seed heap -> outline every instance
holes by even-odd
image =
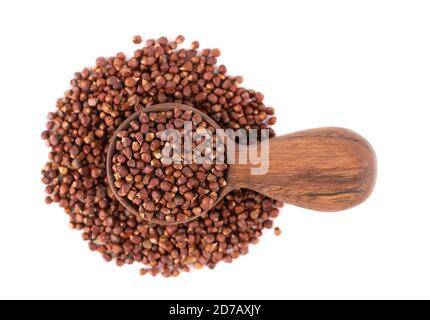
[[[192,131],[202,134],[206,133],[214,137],[215,128],[209,125],[200,114],[194,114],[190,111],[183,111],[176,109],[171,111],[159,112],[141,113],[138,118],[130,122],[128,128],[117,133],[116,150],[112,158],[112,170],[119,196],[127,199],[134,205],[138,206],[138,210],[142,218],[151,221],[155,219],[167,222],[181,222],[210,209],[217,199],[219,191],[225,186],[224,172],[228,167],[224,164],[214,164],[214,158],[216,154],[215,139],[209,141],[213,147],[209,150],[202,148],[207,161],[200,164],[196,160],[190,159],[191,164],[184,164],[183,149],[184,122],[190,122]],[[163,139],[162,132],[167,129],[173,129],[178,131],[177,141],[167,141]],[[164,159],[162,151],[165,146],[172,150],[177,150],[178,159],[172,159],[172,154],[166,154]],[[191,144],[192,150],[205,141],[204,139],[199,139]]]
[[[206,49],[198,51],[199,43],[193,43],[193,49],[177,48],[185,39],[179,35],[174,42],[162,37],[157,40],[146,40],[146,46],[135,51],[129,60],[122,52],[111,58],[98,58],[94,67],[75,74],[71,87],[57,103],[55,112],[49,113],[46,129],[41,135],[50,147],[49,160],[42,170],[42,181],[46,186],[46,203],[58,203],[69,216],[71,228],[82,230],[82,238],[89,242],[89,248],[100,253],[106,261],[115,261],[118,266],[140,262],[145,265],[141,273],[161,274],[166,277],[176,276],[182,271],[189,271],[191,266],[198,269],[207,266],[212,269],[220,261],[229,262],[248,252],[249,243],[256,244],[264,228],[272,228],[273,220],[279,213],[278,207],[283,205],[250,190],[241,190],[230,193],[213,209],[192,222],[168,226],[151,225],[125,210],[114,197],[108,186],[105,165],[108,143],[114,131],[131,114],[148,106],[160,103],[173,102],[189,105],[207,113],[224,128],[264,129],[275,123],[274,109],[263,104],[264,96],[260,93],[240,87],[241,77],[228,77],[226,66],[216,64],[221,51]]]

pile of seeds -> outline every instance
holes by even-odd
[[[203,143],[206,139],[198,139],[190,145],[191,151],[202,145],[202,159],[189,159],[190,164],[184,164],[184,123],[189,122],[192,132],[196,132],[203,136],[206,132],[210,137],[215,138],[215,129],[204,120],[200,114],[175,109],[170,111],[142,113],[125,128],[117,133],[115,151],[112,157],[112,168],[114,183],[118,196],[125,198],[133,205],[137,206],[140,216],[148,221],[159,220],[167,222],[182,222],[209,210],[218,198],[218,193],[226,184],[224,173],[228,166],[224,164],[215,164],[216,148],[215,139],[209,141],[212,148],[207,151]],[[162,138],[163,130],[175,129],[177,134]],[[169,154],[163,154],[163,147],[168,147]],[[173,150],[177,151],[175,160]]]
[[[274,109],[263,105],[263,94],[239,86],[243,78],[228,76],[225,65],[217,65],[218,49],[205,49],[198,51],[199,44],[193,41],[191,50],[177,47],[185,39],[179,35],[174,42],[162,37],[157,40],[146,40],[146,46],[135,51],[129,60],[122,52],[111,58],[98,57],[95,67],[82,69],[71,81],[71,87],[57,103],[55,111],[48,114],[46,129],[41,135],[50,147],[49,159],[42,171],[42,181],[46,186],[46,203],[58,203],[69,216],[71,227],[82,231],[82,238],[88,242],[90,249],[100,253],[106,261],[115,261],[118,266],[140,262],[144,265],[140,273],[161,274],[166,277],[177,276],[180,272],[205,266],[212,268],[220,261],[229,262],[248,252],[249,243],[256,244],[264,228],[271,228],[273,219],[278,215],[281,204],[254,192],[246,190],[235,191],[226,196],[214,209],[189,223],[168,226],[150,225],[124,209],[114,197],[108,186],[105,165],[108,144],[113,132],[128,116],[151,105],[167,102],[175,102],[193,106],[205,112],[225,128],[264,129],[275,123]]]

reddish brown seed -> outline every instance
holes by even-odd
[[[205,92],[202,92],[198,93],[195,97],[195,101],[200,103],[201,102],[205,101],[207,97],[207,93]]]
[[[188,167],[186,167],[182,169],[182,174],[187,178],[191,178],[193,175],[193,171]]]
[[[281,234],[282,233],[280,228],[279,227],[275,227],[274,230],[274,232],[276,236],[280,236]]]
[[[97,104],[97,99],[95,98],[89,98],[88,101],[88,105],[92,107],[96,106]]]
[[[201,207],[203,211],[205,211],[211,208],[213,204],[215,201],[212,199],[208,197],[204,197],[201,202]]]
[[[201,115],[199,114],[194,114],[192,118],[192,120],[193,124],[197,125],[200,124],[203,120]]]
[[[185,41],[185,37],[183,35],[179,35],[175,38],[177,39],[175,40],[177,44],[180,44],[184,42]]]
[[[165,36],[161,37],[156,41],[162,46],[166,46],[168,43],[168,41],[167,37],[163,37]]]
[[[108,262],[112,261],[112,256],[110,254],[106,253],[105,252],[102,256],[105,261]]]
[[[198,49],[200,45],[198,41],[193,41],[191,44],[192,49]]]
[[[205,72],[203,75],[203,79],[207,81],[209,81],[213,78],[214,74],[213,76],[212,72]]]
[[[186,71],[192,71],[193,67],[193,65],[191,61],[186,61],[181,67],[180,69]],[[187,95],[187,93],[183,93],[187,96],[192,93],[190,91]],[[190,87],[185,87],[184,91],[186,89],[190,89]]]
[[[120,165],[116,167],[116,170],[121,178],[125,177],[129,172],[127,168],[125,166],[121,165]]]
[[[125,79],[125,85],[128,87],[134,87],[136,85],[137,81],[136,79],[132,77],[129,77]]]
[[[262,103],[263,99],[264,99],[264,95],[262,93],[258,92],[256,94],[255,92],[255,97],[258,103]]]
[[[160,188],[164,191],[170,191],[170,190],[172,186],[169,182],[164,181],[160,183]]]
[[[160,182],[158,178],[151,178],[148,185],[148,189],[154,189],[159,186]]]
[[[211,52],[214,57],[219,57],[221,54],[220,50],[217,48],[214,49],[213,48]]]
[[[196,199],[197,197],[196,193],[192,191],[189,191],[184,193],[184,198],[189,201]]]
[[[270,229],[270,227],[271,229],[273,225],[273,221],[271,220],[266,220],[263,224],[264,228]]]
[[[138,44],[142,43],[142,39],[143,40],[141,36],[139,35],[135,35],[132,40],[134,44]]]
[[[137,245],[141,243],[142,243],[142,238],[139,236],[133,235],[130,237],[130,241],[134,244]]]
[[[277,118],[276,117],[272,117],[268,120],[268,124],[270,125],[274,125],[277,121]]]

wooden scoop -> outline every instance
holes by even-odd
[[[252,158],[246,164],[229,164],[226,178],[227,184],[221,191],[217,200],[212,207],[224,198],[229,192],[242,188],[250,189],[274,199],[308,209],[327,212],[346,210],[360,204],[368,198],[374,188],[377,170],[376,157],[372,147],[364,138],[351,130],[340,128],[318,128],[275,137],[269,140],[269,165],[267,173],[263,175],[251,175],[251,169],[256,167]],[[119,196],[113,183],[112,162],[118,132],[125,129],[133,119],[137,119],[142,112],[156,112],[172,110],[178,108],[185,111],[190,110],[201,115],[208,124],[216,128],[221,127],[206,114],[196,109],[180,104],[170,104],[154,105],[132,115],[117,129],[112,138],[109,146],[107,160],[107,173],[109,184],[116,198],[132,213],[139,215],[138,208],[127,199]],[[164,220],[151,220],[150,223],[169,224]],[[190,220],[171,223],[176,224],[191,221],[199,216],[193,216]],[[250,152],[247,157],[253,157]]]

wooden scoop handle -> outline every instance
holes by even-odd
[[[228,173],[228,182],[231,188],[247,188],[261,193],[275,199],[305,208],[321,211],[341,211],[355,206],[366,200],[373,190],[376,178],[376,156],[370,144],[361,136],[349,130],[340,128],[322,128],[303,131],[273,138],[269,140],[269,165],[268,172],[263,175],[251,175],[251,169],[257,165],[247,164],[231,164]]]

